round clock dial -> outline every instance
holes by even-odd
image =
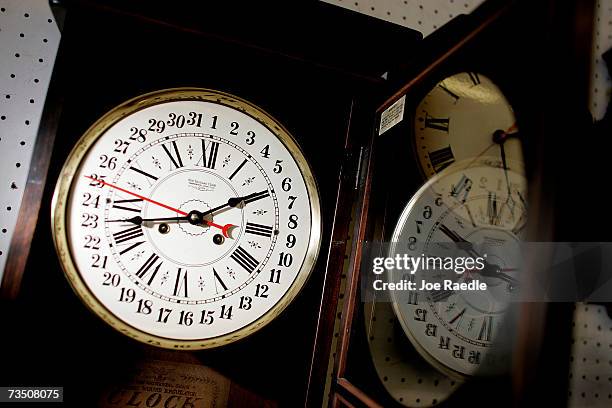
[[[119,106],[104,116],[86,132],[68,158],[55,191],[53,215],[54,238],[67,278],[83,301],[111,325],[134,338],[163,347],[202,348],[217,346],[246,336],[269,322],[291,302],[304,284],[314,264],[320,244],[320,207],[316,185],[310,169],[296,142],[278,122],[254,105],[228,94],[202,89],[177,89],[160,91],[138,97]]]
[[[395,312],[405,332],[420,353],[435,366],[448,374],[457,376],[474,375],[490,375],[502,372],[509,362],[508,334],[505,330],[511,295],[518,287],[518,276],[520,241],[526,221],[526,182],[521,172],[511,168],[504,169],[503,163],[489,160],[469,167],[454,166],[427,182],[407,205],[400,218],[393,235],[390,256],[402,255],[446,258],[483,258],[483,268],[479,269],[473,265],[463,270],[421,269],[413,275],[391,271],[390,280],[408,279],[415,282],[417,289],[421,288],[423,282],[440,283],[440,287],[405,294],[392,291],[391,295]],[[460,290],[443,286],[446,280],[461,284],[476,281],[486,284],[486,290]]]
[[[463,72],[446,78],[437,84],[423,99],[417,107],[414,124],[416,151],[422,171],[427,177],[431,177],[456,161],[485,156],[499,156],[499,143],[504,142],[508,159],[522,162],[522,153],[512,108],[498,87],[484,75],[472,72]]]

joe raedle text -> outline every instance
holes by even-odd
[[[373,289],[377,291],[439,291],[443,290],[454,291],[482,291],[487,290],[487,283],[477,279],[446,279],[429,282],[424,279],[427,273],[444,272],[454,272],[453,275],[458,276],[468,273],[481,271],[486,267],[485,255],[481,257],[432,257],[423,255],[415,257],[404,255],[399,255],[387,258],[383,257],[373,258],[372,271],[377,278],[373,282]],[[386,271],[397,271],[403,274],[404,279],[387,283],[382,277],[391,275],[382,273]],[[419,281],[415,283],[414,274],[419,271]],[[405,279],[408,275],[409,279]]]
[[[417,284],[417,282],[404,279],[397,282],[386,282],[381,279],[378,279],[373,281],[373,288],[378,291],[415,291],[419,290],[430,291],[444,290],[461,291],[482,291],[487,290],[487,284],[479,280],[472,280],[469,282],[458,282],[450,279],[446,279],[441,282],[430,282],[422,281]]]

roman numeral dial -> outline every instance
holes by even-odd
[[[302,241],[299,231],[302,214],[297,214],[296,207],[307,198],[295,190],[300,180],[294,174],[284,173],[290,169],[290,162],[276,158],[269,169],[264,168],[275,151],[267,144],[252,153],[259,153],[259,158],[228,141],[208,135],[180,134],[161,137],[159,141],[128,160],[119,177],[105,183],[115,193],[106,200],[107,208],[105,219],[109,226],[107,233],[114,254],[118,256],[130,277],[139,283],[140,287],[160,298],[169,298],[178,303],[205,301],[219,297],[224,298],[244,289],[258,274],[262,265],[273,265],[273,251],[277,244],[281,209],[278,200],[285,199],[285,210],[292,210],[286,226],[292,232],[283,237],[286,250],[283,254],[273,282],[279,286],[294,261],[293,247]],[[246,146],[258,140],[258,133],[248,132]],[[270,289],[259,287],[257,297],[266,298]],[[278,197],[277,191],[283,191],[284,197]],[[280,254],[274,254],[274,260],[279,259]]]

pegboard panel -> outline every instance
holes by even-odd
[[[604,0],[598,0],[596,4],[594,30],[593,37],[593,52],[590,104],[591,112],[595,119],[599,120],[604,116],[608,102],[612,93],[612,81],[606,65],[601,56],[605,52],[612,47],[612,2]]]
[[[588,407],[592,408],[612,406],[612,322],[604,306],[582,304],[577,304],[574,316],[569,378],[568,407]]]
[[[349,9],[394,23],[405,26],[421,32],[425,37],[459,14],[468,14],[485,0],[322,0],[322,1]]]
[[[60,38],[60,34],[47,0],[0,0],[0,280],[1,280],[13,231],[19,227],[15,225],[30,165],[31,158],[47,90]]]

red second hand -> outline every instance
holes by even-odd
[[[157,205],[175,212],[184,216],[188,216],[188,213],[148,198],[115,185],[99,179],[94,178],[90,176],[84,176],[84,177],[100,183],[138,198],[151,203]]]
[[[189,214],[185,212],[175,208],[130,191],[100,179],[97,179],[90,176],[84,176],[84,177],[100,183],[138,198],[151,203],[157,205],[175,212],[184,216],[188,216]],[[223,226],[207,220],[203,220],[203,222],[212,227],[216,228],[221,229],[222,233],[225,237],[229,237],[228,233],[229,229],[233,227],[233,224],[227,224]]]

